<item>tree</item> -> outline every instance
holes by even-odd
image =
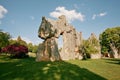
[[[111,51],[113,55],[114,53],[114,57],[117,58],[118,58],[118,57],[120,54],[120,27],[115,27],[113,28],[108,28],[101,34],[100,35],[100,39],[101,49],[102,53],[107,53],[105,52],[111,53]]]
[[[33,48],[32,52],[35,53],[37,53],[38,49],[38,45],[34,45]]]
[[[38,45],[34,45],[31,43],[30,43],[27,45],[28,47],[29,52],[37,53],[38,47]]]
[[[23,40],[22,39],[19,35],[17,39],[18,40],[12,40],[14,39],[9,40],[10,44],[13,45],[14,44],[19,45],[23,45],[27,47],[27,43]]]
[[[2,48],[8,45],[9,45],[9,40],[11,37],[9,33],[5,32],[4,32],[0,30],[0,48]]]
[[[26,46],[28,46],[28,51],[31,52],[32,52],[33,48],[33,44],[31,43],[30,43]]]
[[[83,43],[83,48],[81,49],[84,51],[84,55],[85,53],[87,57],[96,58],[100,58],[101,57],[100,54],[100,46],[99,41],[95,35],[95,34],[92,33],[88,40],[84,40]],[[96,55],[98,56],[94,56],[95,55]],[[83,50],[83,49],[84,49],[85,50]],[[98,55],[98,54],[99,54],[100,55]]]
[[[22,45],[27,46],[27,44],[24,40],[23,41],[19,35],[17,39],[18,44]]]

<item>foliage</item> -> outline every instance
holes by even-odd
[[[26,46],[28,47],[28,51],[31,52],[32,52],[33,48],[33,44],[31,43],[30,43]]]
[[[14,39],[9,40],[10,45],[23,45],[27,47],[29,52],[37,53],[38,45],[33,45],[32,43],[28,43],[28,45],[24,40],[23,41],[19,35],[17,39],[18,40],[12,40]]]
[[[1,47],[0,49],[0,54],[1,52]]]
[[[9,40],[10,45],[14,45],[12,44],[19,45],[23,45],[27,47],[27,43],[23,40],[22,40],[20,36],[18,36],[17,40],[12,40],[14,39]]]
[[[37,53],[38,47],[38,45],[34,45],[31,43],[30,42],[27,46],[28,48],[29,53],[30,52]]]
[[[99,53],[98,47],[100,46],[98,44],[99,42],[97,42],[97,45],[93,38],[93,40],[95,43],[91,42],[90,40],[84,40],[83,44],[84,44],[84,49],[85,49],[85,52],[86,54],[96,54],[96,53]],[[97,40],[96,41],[97,41]]]
[[[117,49],[120,50],[120,27],[116,27],[112,28],[108,28],[101,34],[100,35],[99,39],[100,37],[100,43],[102,48],[101,49],[102,53],[110,52],[111,50],[110,45],[111,43],[114,44]]]
[[[90,37],[86,40],[83,40],[81,45],[79,47],[80,53],[82,53],[83,57],[83,59],[86,59],[91,57],[91,54],[96,54],[100,53],[100,45],[99,41],[93,32]]]
[[[28,46],[27,45],[27,43],[23,40],[22,40],[20,36],[18,36],[17,40],[20,45]]]
[[[0,49],[1,49],[6,46],[9,45],[9,39],[11,38],[10,34],[6,32],[0,31]]]
[[[9,46],[4,47],[1,52],[3,53],[7,53],[11,55],[11,57],[18,58],[20,58],[27,57],[28,49],[26,46],[22,45],[7,45]]]
[[[38,49],[38,45],[34,45],[33,48],[32,52],[35,53],[37,53]]]

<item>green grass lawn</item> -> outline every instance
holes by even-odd
[[[9,57],[0,55],[0,80],[120,80],[120,59],[106,59],[90,60],[86,60],[82,61],[78,60],[62,61],[58,62],[35,62],[35,58],[17,59],[10,59]]]

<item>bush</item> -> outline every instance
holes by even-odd
[[[25,46],[21,45],[17,45],[13,44],[15,45],[11,45],[4,47],[1,51],[2,53],[6,53],[10,54],[11,57],[16,58],[21,58],[28,57],[27,52],[28,54],[28,48]]]
[[[1,52],[1,47],[0,49],[0,54]]]

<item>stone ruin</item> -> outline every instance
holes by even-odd
[[[79,49],[80,45],[82,45],[83,41],[82,37],[82,33],[81,32],[77,32],[75,28],[66,21],[66,17],[64,15],[60,16],[57,20],[47,19],[44,17],[42,17],[42,21],[40,27],[39,26],[38,36],[45,41],[39,45],[38,51],[36,55],[36,61],[51,61],[68,60],[81,59],[83,58],[83,54],[81,53]],[[61,35],[62,35],[63,41],[63,46],[61,52],[59,52],[58,47],[58,40],[60,36]]]

